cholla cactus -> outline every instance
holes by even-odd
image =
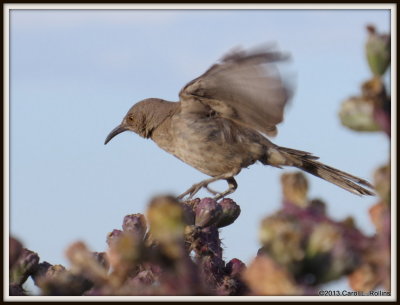
[[[124,217],[121,228],[112,230],[106,235],[107,252],[93,252],[82,242],[75,242],[67,248],[66,255],[72,266],[68,269],[63,266],[40,261],[38,254],[24,248],[20,242],[13,238],[9,240],[10,295],[28,295],[22,286],[30,275],[43,295],[239,295],[315,295],[321,285],[348,275],[350,287],[358,291],[369,291],[378,287],[390,288],[390,162],[376,170],[373,183],[380,200],[370,209],[370,215],[377,232],[373,237],[364,236],[356,227],[351,217],[341,221],[332,220],[326,212],[326,203],[320,199],[310,199],[308,195],[308,181],[301,172],[284,173],[281,177],[283,199],[281,209],[272,215],[266,216],[261,222],[259,236],[261,247],[247,268],[237,257],[225,262],[220,234],[220,229],[233,224],[240,214],[240,207],[232,199],[226,198],[218,202],[210,198],[197,199],[181,202],[170,196],[159,196],[152,199],[145,214],[131,214]],[[351,98],[344,102],[339,115],[344,125],[356,131],[383,131],[390,136],[390,101],[381,77],[389,65],[387,37],[377,34],[369,28],[370,38],[366,46],[368,61],[374,76],[362,85],[361,96]]]
[[[246,277],[252,289],[255,284],[254,292],[273,295],[288,294],[313,294],[318,286],[351,273],[360,263],[362,259],[362,254],[368,247],[370,240],[352,225],[351,221],[336,222],[331,219],[325,214],[324,203],[320,200],[308,200],[307,195],[307,182],[305,177],[301,172],[285,173],[281,179],[283,186],[283,207],[273,215],[267,217],[262,221],[260,231],[260,241],[263,246],[259,251],[258,256],[250,266]],[[271,272],[257,274],[257,282],[252,279],[253,273],[257,273],[259,268],[265,268]],[[284,284],[274,283],[270,280],[276,276],[280,278]]]
[[[314,295],[320,285],[348,274],[352,288],[359,290],[372,289],[382,284],[387,285],[389,261],[385,251],[376,249],[389,249],[387,234],[389,229],[388,216],[388,205],[382,202],[371,209],[371,216],[377,228],[378,236],[366,237],[356,228],[352,220],[334,221],[326,215],[324,202],[318,199],[310,200],[307,194],[307,180],[301,172],[282,174],[283,201],[281,210],[261,221],[260,240],[262,247],[248,268],[238,259],[234,258],[228,262],[224,261],[219,232],[219,228],[233,223],[240,213],[240,207],[230,199],[223,199],[219,203],[209,198],[180,202],[170,196],[160,196],[153,199],[149,205],[146,215],[138,214],[127,215],[123,221],[122,230],[114,229],[107,236],[108,251],[104,252],[91,252],[83,242],[77,242],[68,247],[66,254],[72,266],[68,270],[60,265],[52,265],[46,262],[39,263],[38,255],[24,248],[14,238],[10,242],[10,295],[25,295],[22,285],[28,276],[32,276],[43,295],[300,295]],[[376,175],[376,184],[380,186],[381,193],[387,193],[387,188],[384,184],[384,172],[381,168]]]
[[[133,214],[123,217],[122,230],[114,229],[107,236],[108,249],[105,253],[91,252],[83,242],[73,243],[66,251],[66,255],[71,264],[71,268],[67,269],[60,265],[52,265],[46,262],[40,263],[37,254],[22,248],[21,244],[14,239],[10,240],[10,267],[12,271],[10,279],[10,295],[25,294],[21,286],[30,274],[41,291],[43,295],[232,295],[245,294],[247,288],[240,275],[246,266],[239,260],[233,259],[227,263],[223,260],[221,242],[219,236],[219,228],[233,223],[240,213],[240,207],[230,199],[224,199],[218,203],[211,198],[197,199],[186,202],[180,202],[169,196],[158,196],[150,202],[146,215]]]
[[[390,116],[391,108],[391,101],[384,84],[382,77],[387,70],[390,64],[390,35],[384,34],[377,34],[374,26],[368,24],[367,29],[369,36],[365,46],[367,61],[373,75],[371,79],[364,82],[361,87],[361,95],[351,97],[343,101],[339,114],[342,124],[347,127],[353,130],[370,132],[375,131],[383,131],[390,137],[391,125],[391,120]]]
[[[389,291],[390,289],[390,251],[391,247],[390,240],[391,233],[390,188],[390,166],[386,165],[376,169],[374,177],[375,188],[380,198],[378,202],[370,208],[370,217],[376,229],[376,233],[372,238],[371,244],[363,254],[361,266],[354,271],[349,277],[349,281],[352,288],[358,291],[363,291],[368,292],[379,287],[383,287]]]
[[[38,254],[27,249],[22,247],[22,244],[14,238],[10,238],[9,240],[10,250],[9,257],[10,279],[9,277],[10,284],[9,291],[10,295],[26,295],[26,293],[22,286],[28,278],[30,276],[36,272],[39,262],[39,258]]]
[[[366,45],[366,55],[369,66],[373,75],[371,79],[364,82],[361,87],[361,96],[349,99],[343,103],[340,115],[343,125],[357,131],[384,131],[390,138],[391,130],[391,100],[387,93],[382,77],[387,70],[390,64],[390,35],[384,34],[378,34],[374,26],[368,24],[367,29],[369,35]],[[383,286],[386,290],[390,290],[390,185],[390,160],[387,164],[382,166],[377,169],[374,174],[374,183],[375,189],[380,198],[378,202],[370,210],[370,215],[373,223],[376,229],[376,234],[373,236],[369,246],[364,252],[362,256],[362,262],[359,267],[349,276],[350,285],[354,290],[368,292],[378,287]]]
[[[38,255],[24,248],[14,238],[10,242],[10,256],[11,278],[10,295],[26,295],[21,285],[31,275],[43,295],[314,295],[320,285],[347,275],[354,289],[372,288],[386,282],[389,259],[382,264],[382,253],[374,250],[389,240],[378,237],[367,237],[356,229],[352,220],[334,221],[326,215],[324,202],[318,199],[310,200],[307,195],[308,183],[302,172],[284,173],[281,180],[283,193],[282,208],[274,214],[266,217],[261,223],[259,236],[262,247],[248,268],[237,258],[225,262],[218,229],[233,223],[240,213],[240,207],[230,199],[224,199],[219,202],[209,198],[180,202],[169,196],[157,196],[150,202],[146,215],[133,214],[123,217],[122,230],[114,229],[107,236],[108,251],[104,252],[91,252],[83,242],[73,243],[65,252],[72,266],[68,270],[60,265],[52,265],[46,262],[39,263]],[[382,203],[372,208],[371,213],[380,237],[387,233],[388,225],[386,215],[387,205]],[[375,177],[382,191],[387,190],[383,182],[384,172],[381,168]]]

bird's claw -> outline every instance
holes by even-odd
[[[187,199],[185,200],[190,200],[200,189],[204,187],[207,191],[213,195],[214,195],[213,199],[217,201],[218,200],[234,192],[237,187],[237,184],[233,177],[228,178],[221,178],[226,180],[227,180],[229,187],[226,191],[222,192],[218,192],[208,187],[209,184],[218,180],[221,179],[220,177],[214,177],[214,178],[202,181],[202,182],[195,184],[191,187],[185,192],[177,197],[178,200],[182,200],[185,196],[189,195]]]
[[[177,197],[177,199],[182,199],[186,196],[189,195],[187,199],[190,200],[201,188],[205,188],[207,191],[213,195],[218,195],[214,197],[214,199],[218,197],[220,198],[222,198],[218,196],[222,194],[208,187],[208,183],[198,183],[189,188],[187,191]]]
[[[202,186],[201,183],[200,184],[196,184],[191,187],[185,192],[177,197],[177,199],[182,199],[186,196],[189,195],[188,200],[192,199],[193,196],[200,190]]]

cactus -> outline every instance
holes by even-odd
[[[26,281],[30,276],[42,295],[68,296],[73,295],[97,296],[116,295],[221,295],[229,296],[246,295],[316,295],[322,285],[346,276],[353,290],[368,292],[379,287],[390,290],[390,213],[390,161],[377,169],[374,174],[374,184],[379,200],[368,212],[377,232],[372,236],[365,236],[356,226],[352,218],[337,221],[330,218],[326,211],[326,204],[335,204],[318,198],[309,198],[307,178],[300,172],[285,173],[281,175],[282,196],[281,208],[272,215],[266,215],[261,222],[259,232],[260,248],[248,265],[236,258],[225,261],[219,230],[234,224],[241,211],[240,206],[231,199],[225,198],[219,201],[209,198],[180,201],[171,196],[157,196],[151,200],[144,214],[130,214],[124,217],[121,228],[111,229],[105,237],[108,248],[105,252],[95,252],[79,241],[70,245],[65,252],[70,264],[68,269],[61,265],[53,265],[40,259],[38,254],[23,247],[22,243],[10,236],[9,243],[9,295],[22,296],[30,294],[23,288]],[[390,98],[381,77],[390,65],[390,36],[378,34],[371,25],[368,29],[370,36],[366,45],[368,62],[374,77],[362,83],[360,96],[348,98],[342,105],[339,115],[343,125],[355,131],[384,131],[390,138]]]
[[[315,295],[320,285],[347,275],[352,288],[359,290],[373,289],[381,285],[388,288],[390,269],[389,244],[390,214],[388,203],[382,201],[370,209],[371,218],[377,229],[377,235],[370,237],[364,236],[355,226],[354,221],[350,218],[340,221],[333,221],[326,213],[323,200],[309,198],[306,178],[301,172],[283,173],[281,180],[283,197],[281,210],[262,219],[259,234],[261,248],[248,267],[236,257],[225,262],[219,234],[220,228],[232,224],[240,212],[240,207],[231,199],[224,199],[218,202],[209,198],[181,202],[170,196],[159,196],[150,201],[145,218],[143,214],[131,214],[124,217],[121,230],[116,228],[107,234],[108,251],[104,252],[92,252],[83,242],[75,242],[67,248],[66,255],[71,264],[70,268],[39,261],[37,254],[22,247],[18,241],[11,239],[10,255],[12,259],[10,278],[10,295],[26,295],[22,285],[30,275],[43,295],[240,295]],[[384,168],[379,168],[376,174],[375,184],[380,188],[387,199],[387,175]]]
[[[361,92],[359,96],[355,96],[348,98],[342,102],[341,108],[339,112],[339,116],[343,125],[353,130],[369,132],[378,131],[384,131],[390,138],[391,130],[391,100],[387,93],[385,85],[382,78],[390,64],[390,35],[386,34],[377,34],[374,26],[368,24],[367,29],[369,36],[365,46],[368,64],[373,75],[372,78],[364,82],[361,86]]]

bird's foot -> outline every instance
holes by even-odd
[[[216,201],[217,201],[234,192],[234,189],[229,188],[229,189],[221,193],[217,193],[213,195],[217,195],[212,198]]]
[[[193,198],[192,197],[204,186],[202,181],[201,183],[196,184],[191,187],[185,192],[178,196],[177,199],[182,199],[186,196],[189,195],[188,200]]]
[[[177,197],[177,199],[182,199],[186,196],[189,195],[188,199],[192,199],[192,198],[201,188],[205,188],[207,191],[213,195],[219,195],[220,193],[208,187],[209,184],[215,181],[210,181],[211,179],[207,180],[205,180],[199,183],[195,184],[185,192]]]
[[[237,184],[234,178],[232,177],[227,179],[226,179],[228,183],[229,187],[227,190],[221,193],[217,193],[215,197],[213,199],[217,201],[222,198],[223,198],[228,195],[232,193],[236,190],[237,186]]]
[[[218,180],[220,178],[214,178],[202,181],[202,182],[195,184],[185,192],[177,197],[177,199],[182,200],[185,196],[189,195],[187,199],[188,200],[192,199],[192,198],[200,189],[204,187],[209,192],[213,195],[214,195],[213,199],[218,200],[232,193],[236,190],[237,186],[237,184],[234,178],[232,177],[231,177],[225,180],[228,182],[229,188],[225,191],[220,193],[208,187],[209,184],[213,182]]]

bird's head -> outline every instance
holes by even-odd
[[[143,137],[148,138],[151,136],[151,133],[154,128],[154,118],[157,114],[157,106],[164,101],[159,99],[150,98],[141,101],[133,105],[129,110],[125,116],[120,124],[109,133],[106,139],[104,144],[106,144],[113,138],[117,135],[125,131],[132,131]]]

